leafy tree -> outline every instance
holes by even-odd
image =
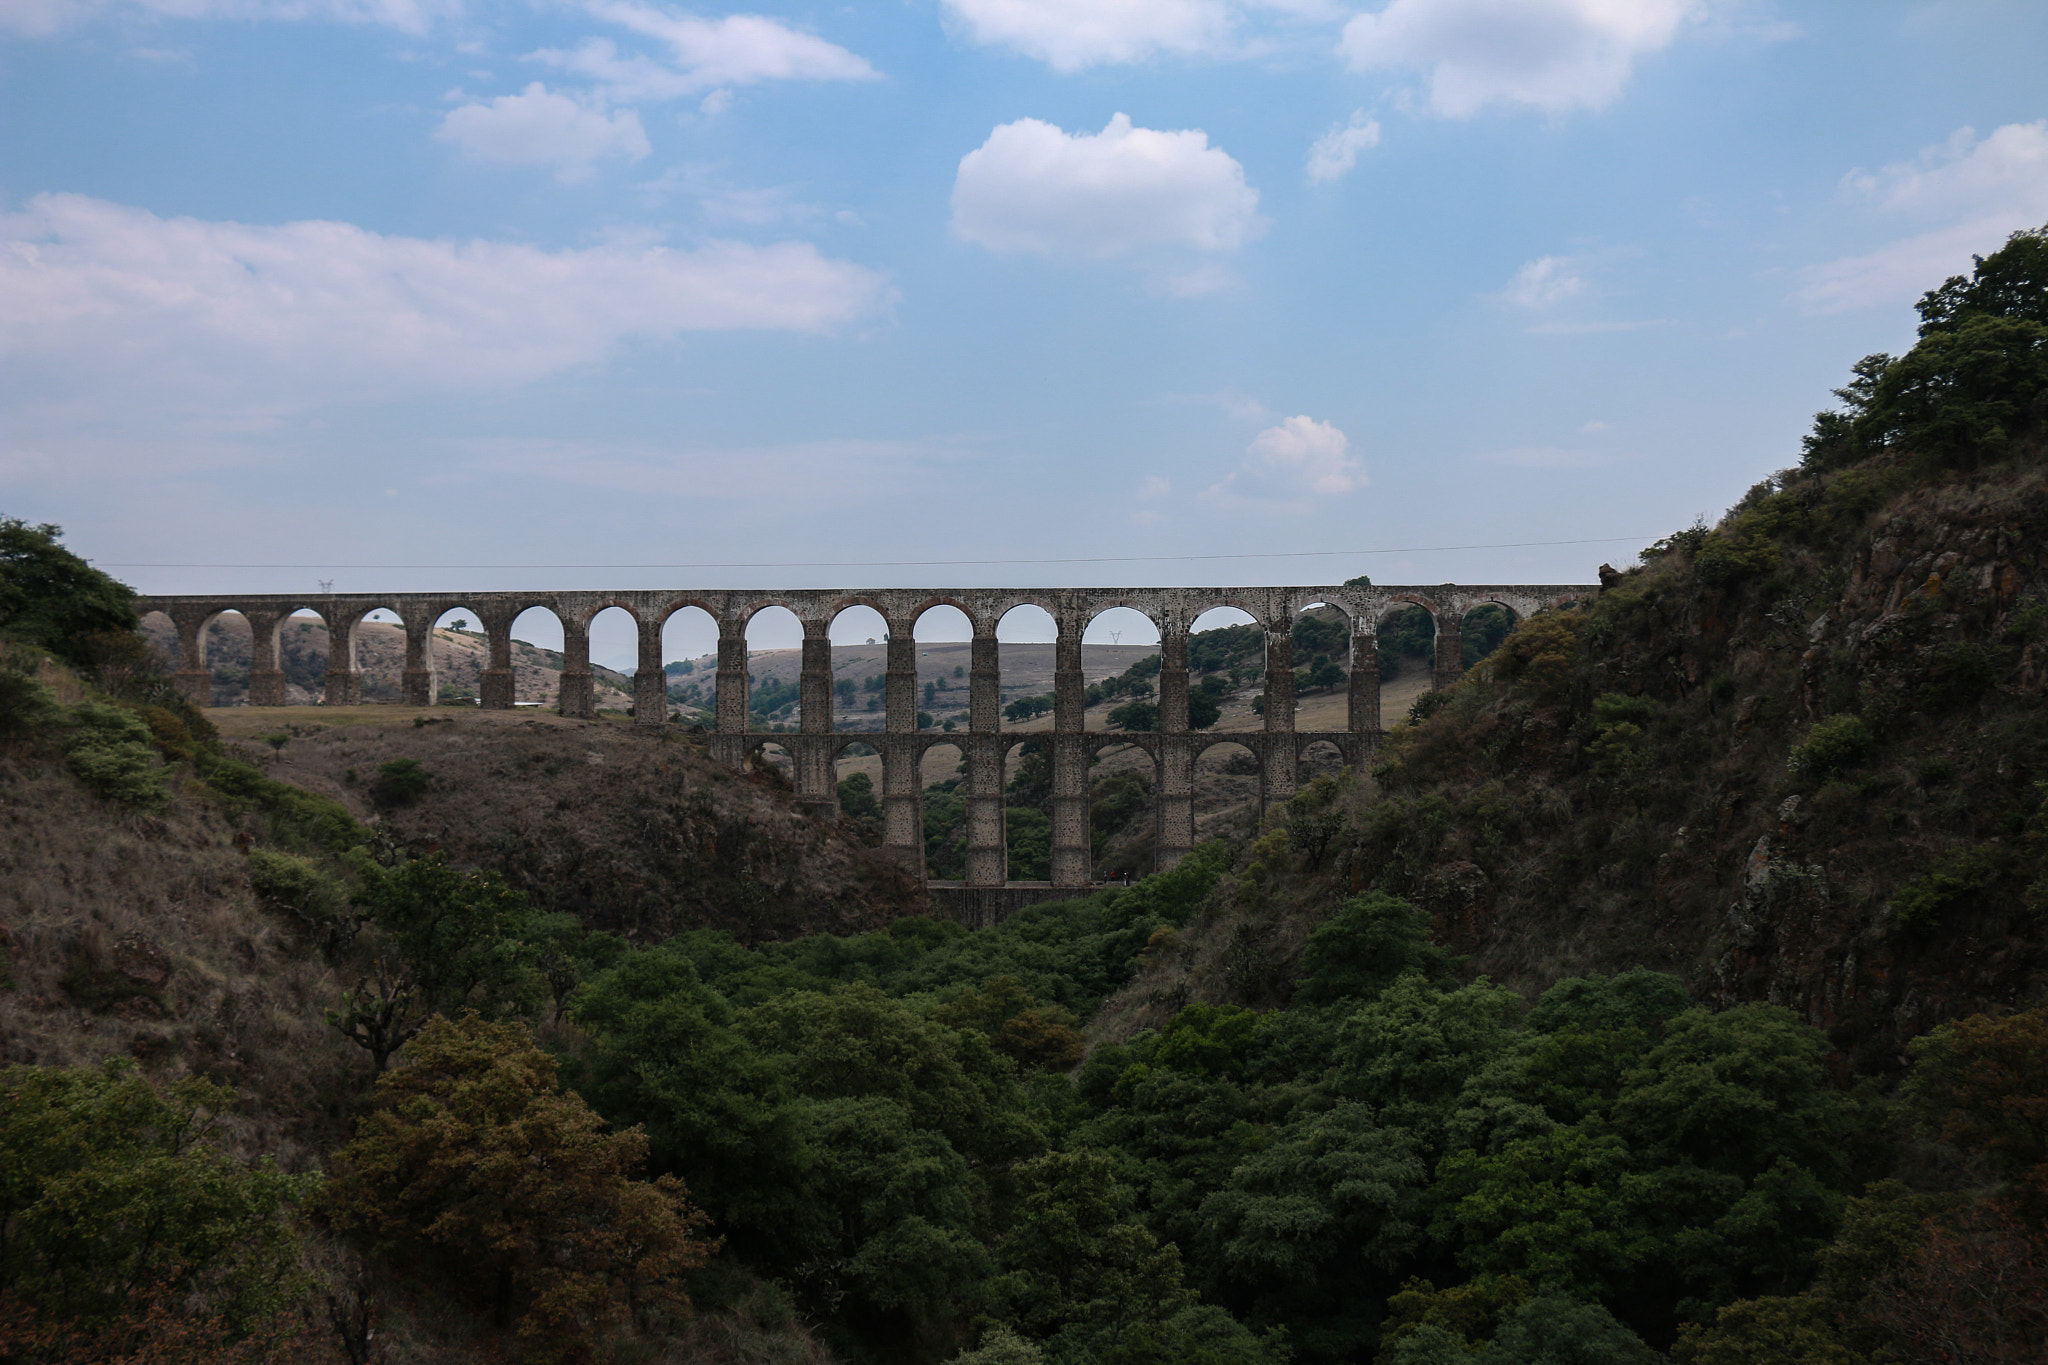
[[[1915,306],[1922,319],[1920,335],[1959,330],[1970,318],[1983,316],[2020,319],[2048,325],[2048,227],[2011,233],[2005,246],[1989,257],[1973,256],[1974,266],[1971,277],[1951,276],[1938,289],[1927,292]]]
[[[1107,716],[1108,727],[1133,732],[1150,732],[1158,729],[1158,708],[1155,703],[1144,701],[1131,701],[1112,709]]]
[[[1072,1012],[1060,1006],[1041,1003],[1027,991],[1015,976],[1006,974],[991,979],[980,988],[970,987],[936,1012],[933,1018],[953,1028],[972,1028],[986,1037],[994,1048],[1027,1069],[1069,1069],[1082,1059],[1083,1047]]]
[[[1207,729],[1221,719],[1222,709],[1216,694],[1205,688],[1192,690],[1189,695],[1187,708],[1189,729],[1197,731]]]
[[[645,1159],[647,1139],[637,1128],[612,1133],[580,1097],[559,1087],[555,1063],[522,1029],[469,1015],[458,1021],[435,1019],[416,1038],[407,1065],[383,1074],[377,1085],[378,1107],[360,1121],[356,1137],[343,1148],[321,1208],[329,1223],[399,1257],[431,1265],[560,1360],[578,1358],[609,1333],[653,1306],[683,1303],[679,1275],[705,1262],[714,1246],[702,1233],[707,1221],[672,1175],[645,1182],[631,1177]]]
[[[1050,875],[1051,819],[1045,812],[1033,807],[1014,807],[1005,810],[1004,815],[1008,861],[1007,877],[1014,880],[1046,880]]]
[[[393,1054],[419,1033],[431,1016],[469,1008],[495,1017],[523,1012],[538,1002],[541,983],[533,968],[539,951],[530,940],[538,924],[529,902],[495,873],[457,870],[439,853],[386,868],[363,855],[355,859],[360,881],[354,900],[376,932],[369,949],[370,967],[327,1018],[331,1025],[371,1054],[374,1069],[381,1074]]]
[[[232,1091],[196,1078],[156,1090],[124,1058],[93,1068],[9,1067],[0,1076],[0,1261],[0,1290],[10,1311],[38,1322],[47,1340],[108,1356],[150,1344],[131,1340],[138,1328],[155,1335],[136,1306],[166,1300],[196,1319],[215,1321],[217,1344],[276,1334],[279,1314],[304,1286],[297,1267],[301,1240],[293,1212],[318,1182],[318,1176],[287,1176],[268,1161],[244,1164],[220,1151],[214,1140]]]
[[[1042,695],[1016,698],[1004,707],[1003,714],[1005,719],[1015,722],[1020,722],[1054,711],[1055,699],[1051,694]]]
[[[138,624],[133,591],[61,546],[61,529],[53,524],[32,526],[18,518],[0,517],[0,635],[50,651],[60,658],[82,668],[90,665],[93,638],[103,634],[133,632]]]
[[[162,808],[170,800],[163,784],[167,773],[161,768],[150,729],[134,711],[122,706],[87,701],[72,709],[70,717],[74,727],[64,742],[68,760],[76,776],[98,797],[147,810]]]
[[[1326,1004],[1348,999],[1369,1000],[1408,972],[1421,972],[1428,980],[1447,980],[1456,960],[1428,940],[1432,921],[1428,913],[1406,901],[1377,891],[1350,898],[1311,933],[1302,951],[1296,999],[1304,1004]]]
[[[880,801],[875,794],[872,780],[866,772],[856,772],[837,783],[837,794],[843,814],[856,819],[880,819],[882,812]]]
[[[2048,1227],[2048,1006],[1997,1019],[1979,1015],[1940,1026],[1909,1044],[1916,1065],[1904,1092],[1910,1111],[1938,1132],[1942,1139],[1983,1155],[1998,1173],[2011,1179],[2021,1204],[2040,1225]]]

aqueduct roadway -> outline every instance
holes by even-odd
[[[1195,843],[1192,780],[1195,758],[1214,743],[1243,744],[1261,764],[1261,806],[1292,796],[1302,752],[1327,741],[1353,766],[1368,761],[1382,732],[1377,630],[1387,615],[1417,605],[1436,620],[1434,687],[1448,687],[1463,672],[1461,626],[1466,611],[1498,604],[1519,618],[1597,593],[1592,585],[1356,587],[770,590],[142,596],[136,609],[166,614],[179,634],[178,681],[196,704],[211,704],[205,627],[221,613],[239,612],[253,631],[248,704],[282,706],[287,698],[277,636],[287,618],[304,611],[320,616],[330,634],[326,705],[361,705],[354,633],[372,610],[393,612],[406,633],[403,703],[425,706],[437,697],[430,632],[450,610],[474,613],[489,644],[479,697],[486,708],[513,705],[512,627],[523,611],[552,611],[563,631],[565,662],[557,701],[565,717],[592,714],[589,624],[604,609],[622,608],[638,623],[635,717],[656,727],[668,716],[661,628],[680,609],[701,608],[718,626],[715,727],[707,742],[713,757],[738,768],[764,744],[780,745],[793,757],[798,798],[820,816],[836,814],[835,760],[846,744],[865,743],[881,753],[884,846],[913,868],[922,870],[921,759],[931,745],[956,745],[964,757],[967,813],[966,893],[988,907],[962,906],[974,919],[996,910],[1007,868],[1002,794],[1004,754],[1019,737],[1002,732],[997,622],[1020,605],[1042,608],[1056,623],[1053,730],[1033,737],[1049,743],[1052,771],[1050,877],[1053,888],[1085,887],[1090,877],[1088,771],[1094,752],[1108,745],[1138,745],[1153,755],[1158,813],[1158,867],[1171,867]],[[1263,732],[1207,733],[1188,729],[1190,627],[1204,613],[1221,606],[1241,610],[1265,631],[1266,693]],[[1159,631],[1158,728],[1153,733],[1087,732],[1082,633],[1097,615],[1120,606],[1145,614]],[[1293,621],[1318,605],[1342,610],[1350,623],[1347,727],[1340,731],[1295,731]],[[830,628],[840,611],[868,607],[881,615],[888,631],[884,731],[834,733]],[[759,611],[786,607],[803,625],[799,733],[750,732],[746,625]],[[941,605],[959,609],[972,625],[968,728],[951,733],[918,730],[917,618]]]

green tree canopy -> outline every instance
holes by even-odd
[[[138,623],[132,590],[61,546],[61,529],[52,523],[32,526],[18,518],[0,517],[0,634],[45,649],[76,666],[87,667],[92,659],[92,636],[133,631]]]

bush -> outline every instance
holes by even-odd
[[[1978,845],[1949,851],[1937,857],[1928,870],[1902,886],[1893,901],[1894,919],[1901,929],[1929,926],[1952,907],[1987,890],[2003,874],[2008,860],[2004,851],[1995,845]]]
[[[346,889],[307,859],[268,849],[253,849],[247,857],[251,886],[262,902],[318,928],[329,928],[347,915],[349,898]]]
[[[143,809],[158,809],[169,802],[152,734],[137,714],[123,707],[101,703],[84,703],[73,709],[72,720],[76,728],[65,744],[70,765],[83,784],[98,797]]]
[[[1700,580],[1711,585],[1724,585],[1769,573],[1781,562],[1778,546],[1760,532],[1751,529],[1738,537],[1720,533],[1709,535],[1700,544],[1693,558],[1693,567]]]
[[[431,785],[431,776],[416,759],[402,758],[380,764],[377,775],[368,786],[371,798],[381,809],[393,809],[413,804]]]
[[[1788,759],[1788,767],[1794,774],[1818,780],[1860,763],[1870,752],[1872,745],[1871,734],[1861,718],[1850,714],[1831,718],[1815,725],[1805,741],[1794,747]]]

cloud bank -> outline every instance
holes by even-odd
[[[1228,46],[1232,29],[1232,10],[1220,0],[941,0],[946,13],[966,36],[978,44],[1006,47],[1042,61],[1059,71],[1070,72],[1097,65],[1135,63],[1161,54],[1190,55],[1214,53]]]
[[[1029,118],[998,126],[983,145],[961,158],[952,197],[954,234],[997,253],[1107,259],[1155,248],[1179,248],[1211,253],[1234,251],[1260,234],[1266,226],[1256,213],[1259,193],[1246,184],[1243,167],[1198,130],[1161,131],[1134,127],[1127,115],[1117,113],[1100,134],[1067,133],[1052,124]]]
[[[1427,73],[1428,108],[1446,118],[1469,118],[1492,104],[1521,105],[1550,113],[1603,108],[1621,96],[1638,59],[1669,46],[1683,22],[1704,8],[1695,0],[1395,0],[1380,11],[1358,15],[1346,24],[1337,50],[1352,70],[1416,69]]]
[[[2012,231],[2039,226],[2048,219],[2048,120],[2004,125],[1981,140],[1968,126],[1913,159],[1874,171],[1854,170],[1843,179],[1844,190],[1887,216],[1939,224],[1866,252],[1806,268],[1793,298],[1809,312],[1828,313],[1897,302],[1938,286],[1948,275],[1969,272],[1972,256],[1996,248]]]
[[[1312,499],[1344,495],[1366,487],[1368,481],[1362,462],[1350,454],[1348,436],[1332,424],[1298,414],[1258,433],[1249,444],[1242,466],[1205,492],[1205,499],[1229,505],[1253,502],[1301,506]]]
[[[633,163],[647,156],[651,149],[637,114],[628,109],[607,115],[534,82],[519,95],[498,97],[485,103],[471,103],[448,112],[435,136],[456,146],[473,159],[503,163],[552,165],[565,182],[586,178],[597,160],[613,156]]]
[[[605,358],[631,339],[660,340],[707,329],[826,331],[873,312],[889,295],[884,277],[866,267],[825,257],[811,244],[612,245],[558,250],[488,240],[450,241],[382,235],[348,223],[311,221],[268,226],[171,218],[83,196],[43,194],[0,220],[0,353],[15,371],[46,375],[53,386],[135,397],[147,375],[159,394],[259,395],[271,407],[525,382]]]

